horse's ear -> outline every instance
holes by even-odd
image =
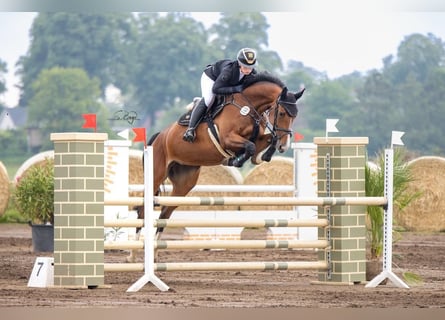
[[[302,96],[305,90],[305,88],[304,88],[299,92],[294,94],[294,95],[297,101]]]
[[[281,93],[280,98],[282,100],[286,99],[288,91],[288,88],[286,87],[284,87]]]

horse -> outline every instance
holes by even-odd
[[[282,81],[269,73],[264,72],[248,76],[244,81],[242,91],[221,97],[204,117],[196,129],[196,140],[191,144],[182,140],[186,127],[186,122],[177,121],[151,137],[148,142],[153,148],[154,174],[154,189],[159,191],[162,183],[168,178],[172,185],[171,196],[185,196],[196,185],[199,175],[201,166],[226,165],[240,167],[250,158],[252,164],[257,165],[264,161],[270,161],[276,150],[283,154],[289,147],[292,134],[292,125],[298,114],[297,101],[303,95],[304,89],[296,93],[289,91]],[[168,219],[178,206],[162,206],[159,219]],[[143,205],[135,208],[138,213],[138,218],[142,219],[144,215]],[[156,231],[157,239],[162,234],[163,228],[158,227]],[[134,262],[134,253],[126,260]]]

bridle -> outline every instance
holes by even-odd
[[[288,134],[291,138],[293,134],[291,129],[286,128],[282,128],[278,126],[278,120],[279,106],[283,104],[289,104],[288,102],[284,102],[279,99],[281,98],[278,98],[275,103],[271,108],[267,109],[265,113],[267,117],[265,118],[269,119],[270,112],[274,110],[274,121],[271,132],[274,138],[278,140],[279,140],[284,136]],[[286,107],[283,106],[283,108],[290,117],[293,117],[289,112]],[[282,132],[281,136],[277,133]]]
[[[278,120],[279,106],[282,105],[286,112],[290,117],[294,117],[284,105],[291,105],[295,106],[297,103],[291,103],[281,100],[279,96],[273,105],[268,107],[261,115],[253,106],[253,104],[248,97],[246,97],[241,91],[241,95],[247,104],[242,105],[236,101],[234,95],[231,96],[231,101],[225,101],[224,104],[225,105],[231,104],[237,107],[240,111],[246,106],[250,109],[248,114],[245,114],[252,118],[254,122],[254,132],[249,140],[254,141],[258,137],[259,127],[260,123],[264,123],[266,133],[272,135],[272,139],[270,145],[275,147],[279,140],[286,135],[292,136],[292,130],[287,128],[283,128],[278,126]],[[274,120],[272,125],[269,119],[270,113],[274,110]]]

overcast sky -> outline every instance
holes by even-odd
[[[265,13],[270,25],[269,32],[269,49],[277,52],[285,62],[291,59],[303,62],[307,66],[326,72],[329,77],[333,78],[356,71],[362,72],[382,68],[382,59],[390,54],[396,54],[398,45],[407,36],[414,33],[420,33],[425,35],[430,32],[445,41],[445,12],[386,12],[332,11],[282,12]],[[6,78],[8,90],[0,99],[11,107],[16,106],[19,92],[13,87],[18,81],[14,74],[16,70],[15,65],[20,56],[26,54],[29,44],[29,31],[32,21],[36,14],[27,12],[0,12],[0,59],[7,62],[9,72]],[[193,13],[194,18],[203,22],[207,26],[218,21],[219,14],[214,12]]]

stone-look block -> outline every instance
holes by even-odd
[[[351,284],[365,281],[365,272],[366,246],[366,229],[365,225],[366,211],[366,206],[335,206],[330,208],[331,222],[330,229],[320,228],[318,233],[320,238],[326,238],[329,230],[331,241],[330,260],[331,272],[320,271],[318,277],[319,281],[328,284],[342,283]],[[314,142],[317,146],[318,197],[328,197],[327,187],[329,182],[331,197],[365,197],[365,177],[366,147],[369,138],[351,138],[335,137],[326,139],[327,138],[314,138]],[[318,218],[327,218],[327,208],[318,207]],[[318,251],[318,259],[324,261],[328,259],[328,251]],[[330,170],[328,175],[327,168],[327,155],[329,155]],[[331,181],[326,181],[329,176]]]
[[[65,287],[94,287],[103,285],[104,281],[103,258],[104,260],[103,250],[104,172],[104,143],[107,138],[107,134],[97,133],[57,133],[50,136],[54,144],[55,156],[55,232],[54,255],[54,285]]]

